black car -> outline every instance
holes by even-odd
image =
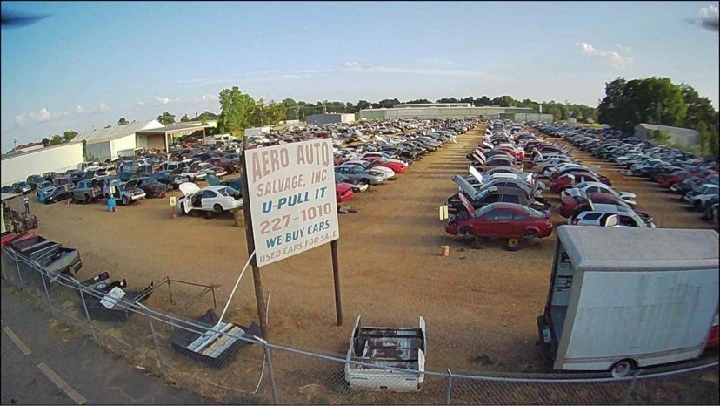
[[[72,184],[64,184],[66,185],[53,186],[52,188],[48,188],[44,194],[42,201],[45,204],[49,204],[58,202],[59,201],[71,199],[72,195],[71,189],[74,187]]]
[[[180,184],[191,181],[188,176],[180,173],[174,173],[168,170],[169,171],[159,171],[154,173],[149,176],[155,179],[162,183],[170,186],[174,189],[178,188]]]
[[[34,191],[36,190],[38,184],[44,182],[45,180],[42,176],[35,174],[28,176],[26,182],[31,186],[31,190]]]
[[[169,185],[164,183],[155,178],[149,177],[143,177],[137,179],[137,186],[141,189],[146,193],[146,198],[154,198],[156,197],[161,198],[165,198],[165,193],[173,188]]]
[[[13,193],[13,189],[12,186],[2,186],[2,189],[1,187],[0,192],[5,193]]]

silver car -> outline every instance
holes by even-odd
[[[384,183],[385,178],[384,174],[375,169],[366,169],[361,166],[343,166],[335,167],[335,172],[342,174],[361,183],[366,183],[372,185],[378,185]]]

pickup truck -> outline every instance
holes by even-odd
[[[361,316],[358,316],[350,338],[350,347],[347,354],[344,370],[345,379],[351,389],[382,390],[405,392],[417,391],[421,390],[424,378],[425,358],[427,346],[425,323],[423,317],[419,317],[419,328],[389,328],[361,327]],[[378,367],[374,367],[366,364],[372,364]],[[364,364],[357,364],[352,361]]]

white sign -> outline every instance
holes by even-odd
[[[257,261],[259,267],[287,258],[339,238],[333,152],[331,139],[317,139],[308,141],[260,148],[245,151],[248,181],[248,191],[244,197],[250,199],[250,209]]]

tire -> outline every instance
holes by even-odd
[[[472,243],[476,238],[474,231],[471,227],[463,227],[463,229],[458,231],[460,231],[458,235],[461,235],[463,241],[468,243]]]
[[[223,207],[219,204],[215,204],[213,207],[213,212],[217,214],[222,214],[224,210],[223,211]]]
[[[613,378],[620,378],[628,376],[631,372],[635,370],[637,366],[634,360],[629,359],[625,359],[616,363],[611,367],[610,372]]]
[[[89,204],[91,201],[90,195],[86,193],[85,195],[84,193],[84,199],[83,204]]]
[[[161,193],[159,197],[162,199],[163,199],[167,196],[166,195],[163,191],[163,193]]]
[[[129,206],[130,204],[130,200],[127,196],[123,196],[122,199],[122,204],[125,206]]]
[[[359,182],[357,183],[364,184],[370,186],[370,181],[366,179],[361,179],[357,181]]]
[[[526,241],[531,241],[535,239],[539,238],[539,234],[534,230],[526,230],[521,238]]]
[[[518,239],[508,239],[505,245],[505,249],[510,252],[516,252],[520,250],[520,240]]]

